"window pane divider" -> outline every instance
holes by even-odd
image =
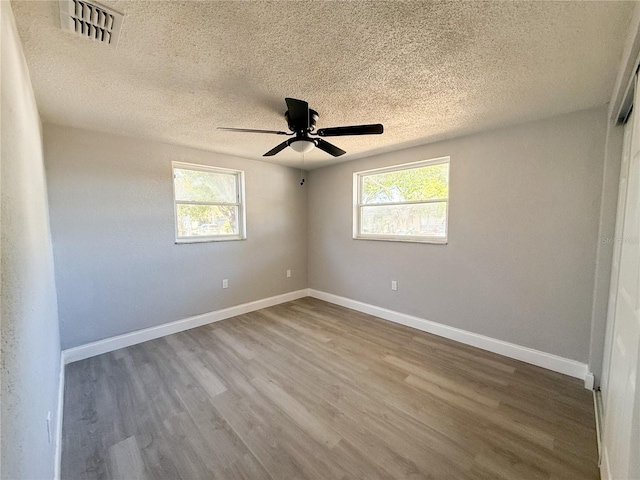
[[[417,200],[413,201],[391,202],[366,203],[361,203],[358,205],[362,207],[373,206],[387,206],[410,205],[420,204],[437,203],[444,203],[448,201],[448,196],[443,198],[433,199]]]
[[[179,201],[174,202],[178,205],[192,205],[215,206],[237,206],[241,205],[239,203],[219,202],[212,202],[190,201]]]

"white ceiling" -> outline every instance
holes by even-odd
[[[58,1],[11,1],[22,40],[40,112],[44,121],[190,146],[255,159],[282,141],[283,136],[218,132],[216,126],[286,130],[284,96],[305,99],[320,115],[317,128],[366,123],[384,123],[384,135],[327,139],[348,152],[337,160],[318,150],[305,155],[305,165],[312,168],[406,146],[606,104],[611,92],[634,2],[319,2],[221,2],[101,1],[126,15],[117,50],[61,31]],[[268,161],[300,166],[301,156],[288,148]]]

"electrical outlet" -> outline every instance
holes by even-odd
[[[46,422],[47,426],[48,443],[50,444],[52,443],[52,439],[51,420],[51,412],[49,411],[48,410]]]
[[[391,282],[391,287],[392,291],[396,291],[398,290],[398,286],[397,281],[393,280]]]
[[[222,282],[222,287],[223,289],[227,289],[228,287],[228,279],[223,279]]]
[[[288,269],[286,271],[286,277],[289,278],[291,277],[291,271],[292,270]]]

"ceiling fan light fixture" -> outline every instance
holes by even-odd
[[[291,141],[289,145],[293,150],[299,153],[306,153],[312,150],[316,146],[314,141],[310,139],[296,139],[298,140]]]

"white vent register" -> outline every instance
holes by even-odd
[[[113,10],[98,4],[85,1],[75,0],[59,0],[61,26],[62,29],[91,40],[116,47],[123,20],[123,15]]]

